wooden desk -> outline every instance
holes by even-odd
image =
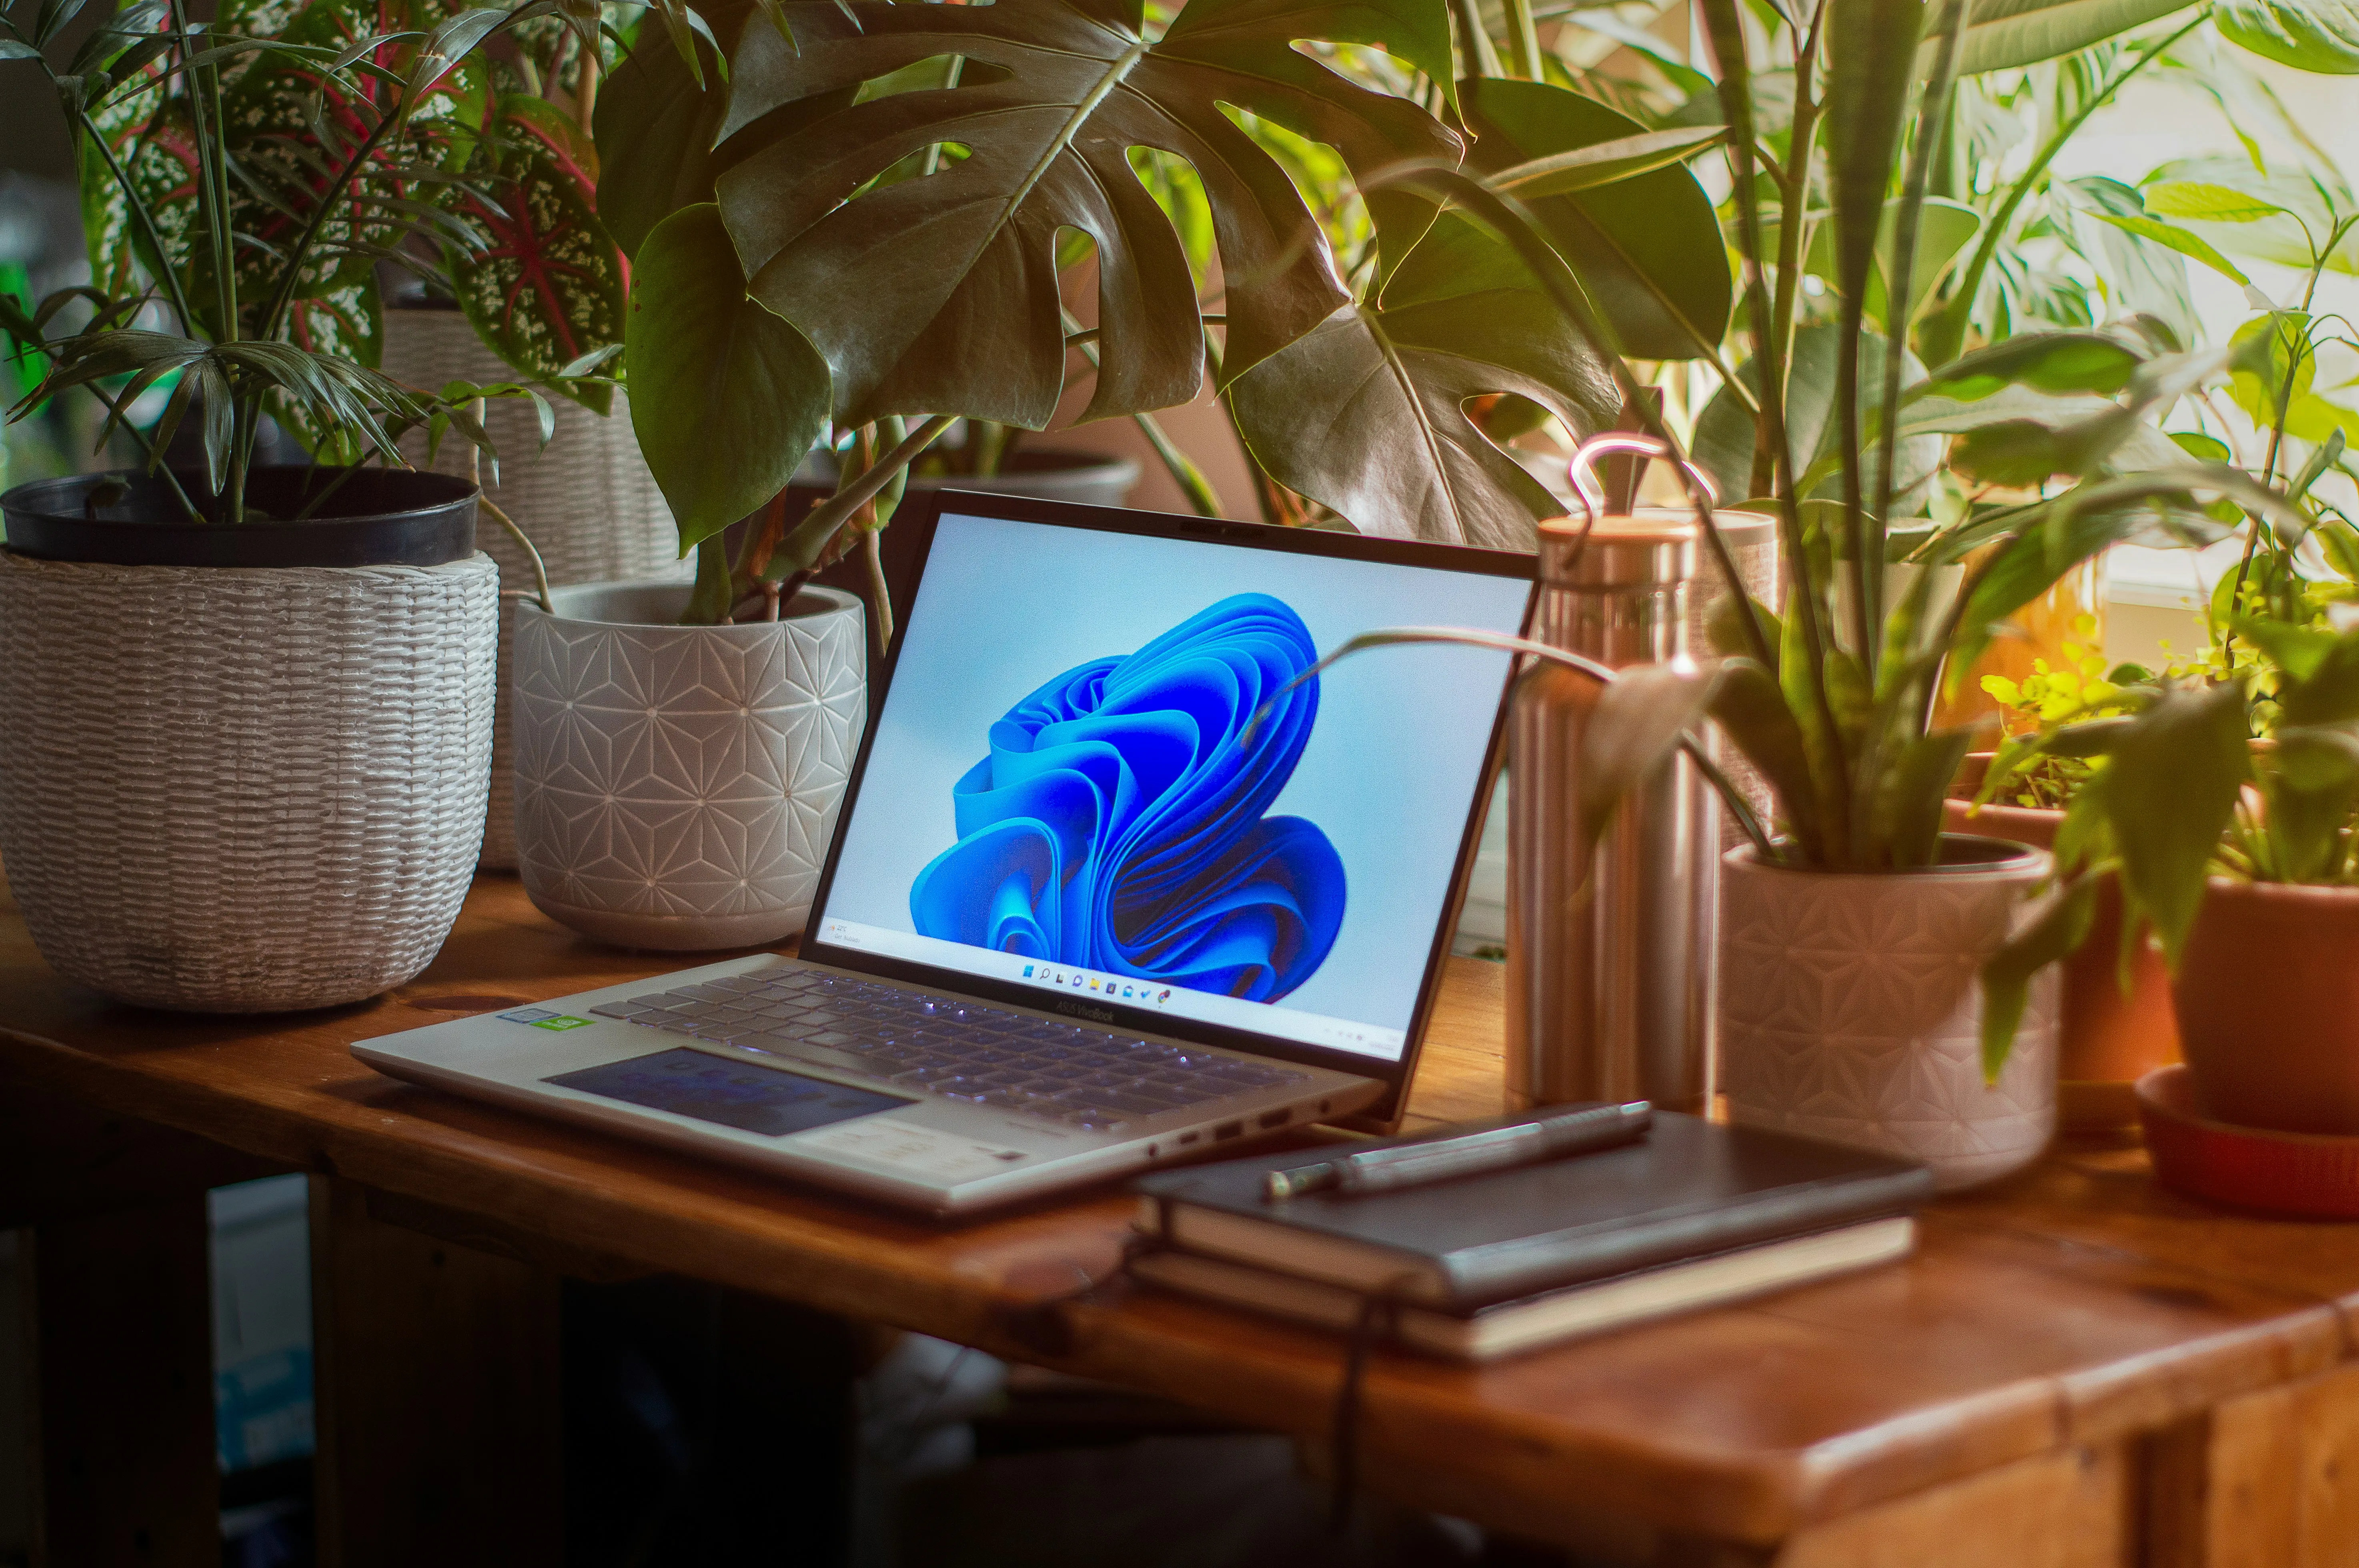
[[[2136,1146],[2074,1146],[1998,1190],[1935,1205],[1919,1254],[1906,1264],[1472,1370],[1384,1355],[1366,1386],[1364,1475],[1399,1498],[1630,1562],[1857,1568],[2078,1568],[2133,1563],[2303,1568],[2359,1564],[2359,1228],[2234,1217],[2159,1192]],[[1114,1284],[1086,1302],[1058,1301],[1111,1269],[1132,1205],[1113,1190],[948,1228],[392,1082],[355,1063],[348,1041],[677,968],[678,961],[592,947],[538,916],[511,879],[485,879],[434,968],[381,1003],[280,1020],[194,1020],[120,1009],[61,984],[38,959],[12,909],[0,915],[0,1188],[10,1224],[151,1199],[183,1217],[189,1183],[278,1167],[318,1173],[324,1466],[330,1478],[419,1460],[375,1453],[351,1412],[405,1398],[404,1335],[441,1313],[492,1325],[476,1359],[436,1371],[443,1443],[497,1429],[545,1395],[553,1351],[539,1316],[555,1270],[597,1277],[669,1270],[1162,1393],[1321,1447],[1342,1358],[1332,1338]],[[1458,962],[1411,1102],[1416,1119],[1455,1119],[1496,1107],[1498,972]],[[86,1271],[122,1251],[87,1226],[36,1246],[37,1274],[61,1259]],[[122,1297],[43,1273],[53,1311],[125,1312]],[[375,1523],[335,1515],[325,1521],[353,1561]],[[89,1421],[49,1437],[124,1447]],[[75,1493],[52,1476],[52,1542]],[[96,1318],[43,1333],[97,1337]]]

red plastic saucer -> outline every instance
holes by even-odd
[[[2158,1179],[2184,1195],[2278,1215],[2323,1219],[2359,1219],[2359,1137],[2294,1133],[2236,1126],[2207,1118],[2198,1104],[2190,1074],[2182,1063],[2153,1069],[2137,1080],[2136,1094],[2147,1146]]]

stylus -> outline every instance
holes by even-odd
[[[1328,1188],[1346,1196],[1390,1191],[1614,1147],[1644,1139],[1652,1126],[1653,1107],[1644,1100],[1619,1104],[1585,1103],[1550,1109],[1465,1132],[1397,1143],[1308,1165],[1269,1172],[1265,1178],[1264,1199],[1274,1202]]]

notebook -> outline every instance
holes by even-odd
[[[1394,1341],[1424,1353],[1456,1360],[1484,1361],[1682,1312],[1755,1297],[1778,1289],[1905,1257],[1914,1247],[1915,1221],[1901,1215],[1552,1291],[1460,1314],[1402,1305],[1387,1326]],[[1370,1298],[1341,1285],[1199,1254],[1166,1249],[1144,1252],[1131,1261],[1133,1275],[1167,1289],[1340,1332],[1352,1330]]]
[[[1304,1162],[1300,1150],[1150,1174],[1140,1179],[1140,1228],[1163,1247],[1364,1295],[1375,1293],[1460,1317],[1494,1305],[1885,1222],[1906,1218],[1934,1189],[1923,1167],[1816,1141],[1660,1111],[1647,1140],[1615,1149],[1365,1197],[1320,1192],[1276,1203],[1265,1201],[1261,1179],[1271,1169]],[[1886,1255],[1901,1230],[1887,1225],[1871,1240],[1821,1249],[1836,1268]],[[1745,1271],[1734,1266],[1690,1275],[1712,1300]],[[1793,1277],[1764,1260],[1760,1277],[1782,1284]]]

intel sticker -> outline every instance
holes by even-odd
[[[561,1014],[547,1009],[532,1009],[528,1008],[502,1013],[496,1016],[507,1021],[516,1022],[548,1030],[563,1031],[590,1025],[593,1021],[587,1018]]]

